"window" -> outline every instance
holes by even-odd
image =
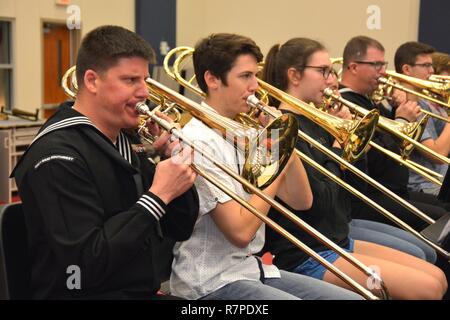
[[[13,70],[11,54],[11,21],[4,21],[0,20],[0,108],[4,106],[6,110],[10,110],[12,105],[12,76]]]

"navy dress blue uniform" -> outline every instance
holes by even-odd
[[[33,297],[37,299],[80,298],[106,298],[110,299],[151,298],[159,289],[163,267],[170,264],[172,242],[189,239],[198,214],[198,195],[193,187],[167,205],[154,194],[148,191],[153,179],[155,166],[148,161],[144,148],[139,148],[137,137],[121,132],[115,145],[93,125],[89,119],[70,107],[63,106],[45,124],[12,173],[16,179],[23,204],[28,233],[32,271],[31,278]],[[67,286],[69,266],[77,266],[80,271],[80,289]]]

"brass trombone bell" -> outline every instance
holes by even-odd
[[[399,162],[438,185],[442,185],[441,179],[443,179],[442,175],[437,173],[417,164],[412,161],[407,159],[414,148],[414,145],[405,140],[395,136],[399,145],[400,155],[384,148],[372,141],[368,144],[387,156]],[[402,123],[380,116],[379,121],[383,127],[388,127],[392,130],[397,130],[415,140],[420,139],[427,122],[427,117],[423,117],[420,121],[409,123]],[[355,113],[359,115],[364,115],[367,110],[344,99],[330,88],[326,88],[324,91],[324,104],[329,107],[337,104],[341,104],[346,106]]]
[[[146,81],[150,96],[157,96],[166,98],[175,103],[181,108],[220,133],[226,140],[244,152],[245,158],[242,175],[247,180],[260,189],[264,189],[273,182],[288,162],[291,155],[295,148],[297,139],[298,123],[294,116],[290,115],[283,115],[274,120],[262,130],[238,123],[220,115],[214,109],[195,104],[194,108],[192,103],[186,103],[184,96],[176,95],[167,96],[168,90],[149,77]],[[160,101],[152,101],[158,104]]]
[[[402,131],[408,130],[409,126],[405,126],[393,120],[381,116],[378,125],[381,129],[403,140],[407,143],[413,144],[415,148],[427,153],[444,163],[450,164],[450,159],[435,152],[412,138],[421,135],[425,122],[418,122],[414,124],[409,128],[417,128],[411,132],[414,133],[413,137],[406,134]],[[327,96],[333,97],[333,99],[345,105],[355,112],[362,116],[364,116],[369,110],[361,107],[335,94],[332,90],[328,88],[329,90],[325,89],[323,93]]]
[[[378,87],[374,92],[371,97],[372,100],[378,103],[384,99],[391,100],[391,95],[394,88],[404,91],[422,98],[426,99],[443,106],[450,108],[450,81],[449,83],[450,76],[442,76],[432,75],[428,81],[419,79],[394,72],[387,69],[386,73],[389,78],[382,77],[378,79],[380,83]],[[423,90],[423,93],[407,88],[395,82],[393,79],[404,81],[418,88]],[[421,109],[422,112],[443,121],[450,122],[450,120],[425,110]],[[343,64],[343,57],[338,57],[336,58],[330,58],[332,64]]]
[[[358,260],[343,250],[303,221],[286,208],[274,200],[263,193],[228,167],[228,166],[214,160],[212,156],[202,150],[200,150],[190,141],[184,137],[182,132],[154,114],[142,103],[138,103],[136,107],[139,113],[149,117],[170,133],[179,139],[185,144],[215,165],[240,183],[273,207],[297,225],[319,238],[324,244],[340,253],[344,258],[357,267],[361,269],[365,274],[375,278],[381,284],[380,293],[383,299],[389,299],[389,294],[383,280],[372,270],[368,268]],[[307,246],[278,224],[262,213],[223,183],[205,171],[200,169],[193,163],[190,167],[206,180],[224,192],[277,232],[290,241],[298,248],[306,252],[307,254],[316,259],[339,278],[347,283],[368,299],[377,300],[378,298],[347,275],[326,260],[313,250]],[[143,138],[153,142],[153,139],[147,130],[143,129],[140,133]],[[174,95],[168,91],[168,94]]]
[[[448,258],[450,254],[426,238],[389,212],[383,208],[366,196],[315,162],[315,161],[303,154],[299,150],[295,150],[301,159],[315,168],[353,194],[366,202],[388,218],[393,221],[404,229],[414,234],[418,238],[430,245],[441,254]],[[300,129],[298,132],[299,137],[306,141],[317,148],[325,154],[345,167],[349,169],[359,177],[365,180],[403,206],[430,224],[434,223],[435,221],[425,215],[419,210],[392,192],[348,162],[344,160],[301,131]],[[179,79],[175,76],[177,70],[169,72],[165,71],[169,74],[169,76],[171,72],[174,76],[174,80],[183,85],[183,78]],[[194,90],[195,87],[189,83],[189,85],[184,85],[189,89],[198,92],[198,90]],[[270,110],[266,109],[263,111],[270,114]],[[181,55],[177,58],[180,59]]]
[[[261,89],[259,91],[262,96],[275,95],[283,98],[286,103],[293,104],[304,116],[320,125],[336,138],[339,143],[343,146],[343,157],[350,161],[355,161],[364,151],[374,132],[378,118],[378,112],[374,111],[362,119],[358,120],[344,120],[320,111],[303,102],[292,97],[288,97],[288,95],[274,87],[258,79],[259,85]],[[197,87],[192,84],[192,79],[188,81],[183,78],[180,73],[180,66],[188,57],[192,56],[194,49],[187,47],[174,48],[167,59],[164,64],[167,74],[185,87],[190,89],[203,97],[204,93]],[[172,70],[168,65],[168,60],[175,54],[180,54],[174,62]],[[240,115],[240,118],[247,122],[251,122],[246,115]],[[248,103],[253,109],[261,107],[260,105]]]
[[[76,80],[76,66],[74,65],[67,70],[63,76],[61,80],[61,86],[66,94],[66,95],[72,99],[75,99],[78,90],[78,86]]]
[[[425,80],[420,79],[402,74],[389,70],[387,70],[386,73],[389,78],[383,78],[380,82],[384,84],[393,86],[399,89],[415,95],[422,98],[433,102],[445,107],[450,108],[450,83],[438,83],[433,81]],[[422,93],[414,90],[407,91],[406,88],[395,83],[392,79],[403,82],[422,90]]]
[[[365,150],[373,135],[377,125],[379,117],[379,112],[375,110],[368,112],[360,120],[348,120],[339,118],[322,111],[313,106],[306,103],[259,79],[258,80],[260,87],[276,99],[293,107],[301,114],[329,132],[338,142],[343,148],[343,152],[342,157],[350,162],[357,160]]]

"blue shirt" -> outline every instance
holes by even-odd
[[[436,140],[440,135],[444,129],[445,125],[445,122],[431,116],[428,121],[420,142],[430,139]],[[433,162],[416,150],[411,154],[411,160],[421,165],[445,176],[448,166],[447,164]],[[435,184],[424,177],[418,174],[414,171],[410,170],[408,185],[408,188],[413,191],[419,191],[426,189],[436,188],[436,184]],[[430,103],[421,98],[418,103],[421,108],[432,113],[446,117],[448,116],[444,109],[434,104]]]

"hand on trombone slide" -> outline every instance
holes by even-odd
[[[273,117],[270,115],[264,112],[261,112],[259,109],[257,115],[257,116],[260,124],[265,127],[266,126],[273,120]],[[275,115],[277,116],[281,116],[282,114],[282,112],[275,108],[270,106],[266,107]]]
[[[350,111],[348,107],[341,103],[330,100],[331,99],[324,98],[324,103],[327,113],[340,118],[343,119],[352,120],[354,117],[352,113]],[[340,95],[339,91],[335,90],[333,90],[336,95],[340,96]]]
[[[160,126],[150,119],[146,120],[146,126],[149,132],[155,139],[153,146],[156,151],[164,158],[168,158],[179,153],[183,147],[179,140],[170,133],[165,130],[161,129]],[[159,117],[167,121],[177,129],[181,129],[180,124],[176,123],[167,115],[159,111],[156,111],[155,114]]]
[[[336,107],[333,106],[332,108],[328,109],[328,113],[342,119],[352,120],[353,118],[353,116],[348,107],[347,107],[342,104],[335,104]]]
[[[149,131],[159,135],[153,143],[154,148],[166,159],[158,163],[156,167],[153,183],[150,189],[151,192],[158,195],[166,204],[179,196],[188,190],[193,184],[198,174],[191,167],[194,157],[193,150],[188,146],[183,145],[181,141],[172,134],[160,128],[157,124],[150,120],[147,120],[147,127]],[[157,116],[167,121],[179,130],[181,126],[175,122],[168,116],[160,112],[155,112]]]
[[[414,122],[417,121],[421,114],[421,110],[416,101],[406,100],[401,103],[398,106],[395,111],[395,117],[396,119],[400,118],[406,120],[410,122]]]

